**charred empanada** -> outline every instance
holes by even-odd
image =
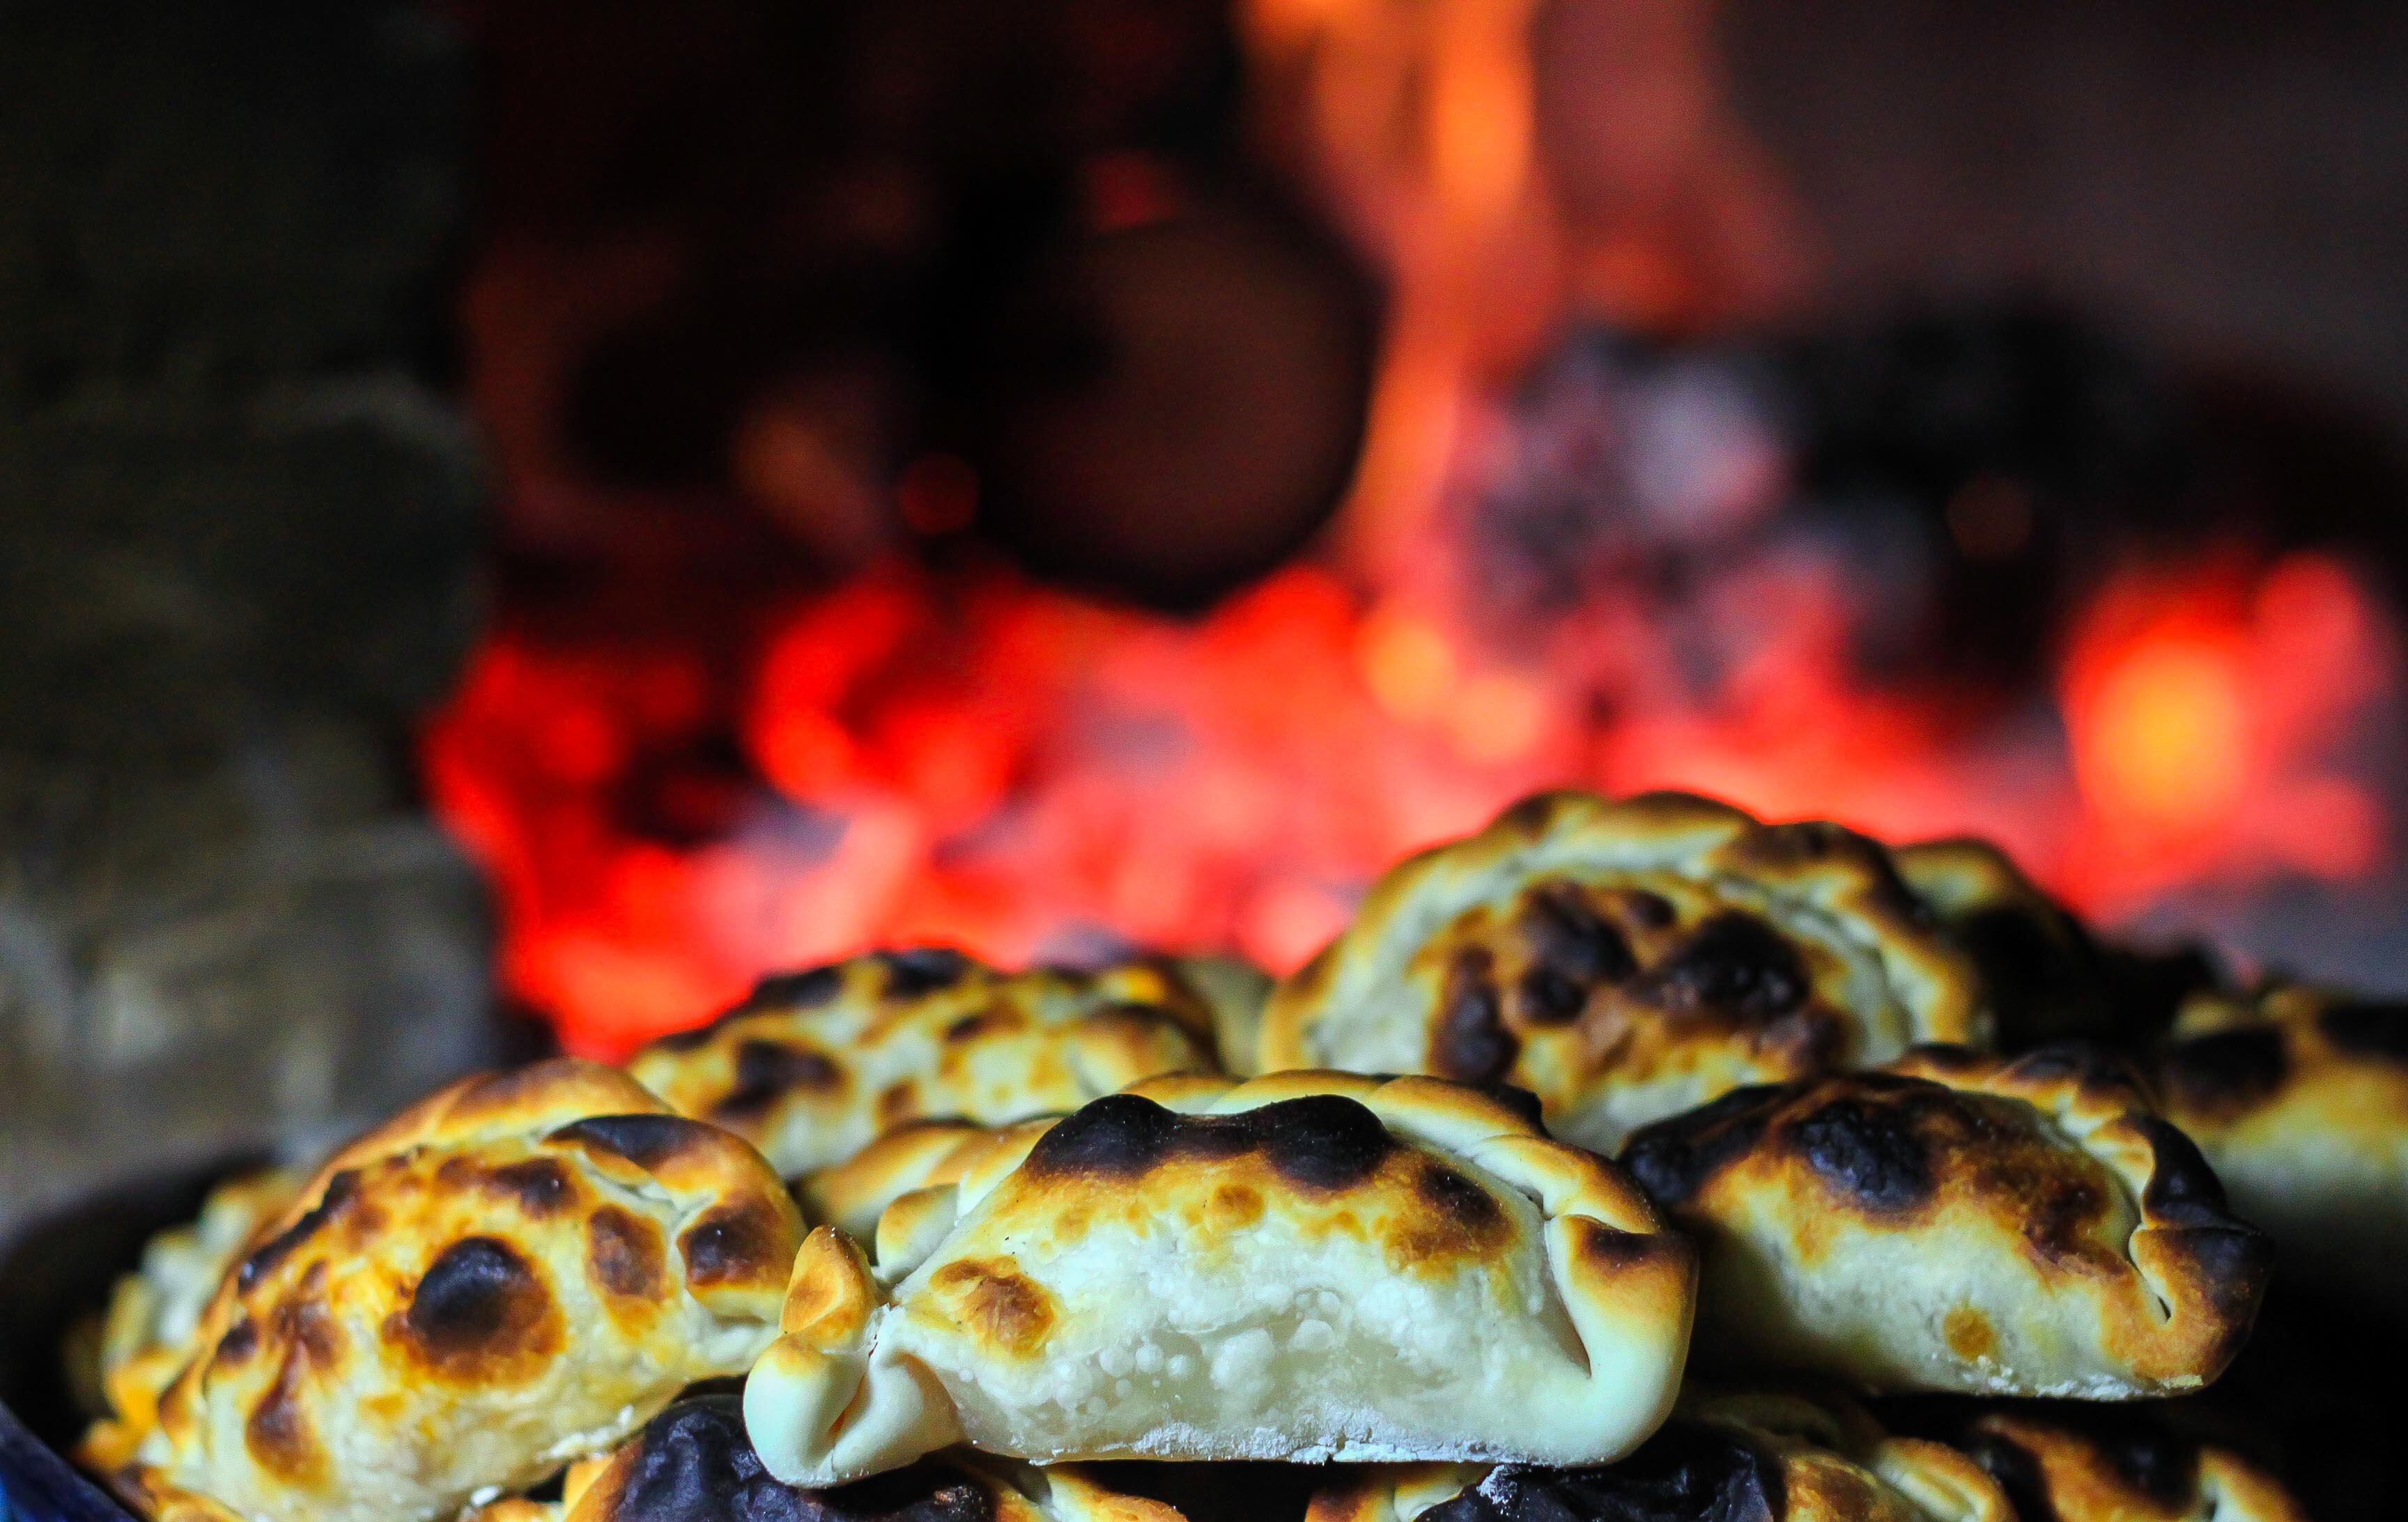
[[[1898,847],[1892,856],[1905,883],[1937,917],[1944,933],[1969,958],[1980,982],[1981,1002],[1994,1019],[1998,1042],[2011,1053],[2066,1039],[2110,1040],[2123,1032],[2100,950],[2073,914],[2029,881],[2006,854],[1985,841],[1953,838]]]
[[[2019,1413],[2001,1411],[1978,1417],[1961,1443],[1967,1453],[1997,1480],[2022,1518],[2056,1522],[2307,1522],[2307,1514],[2277,1481],[2228,1451],[2157,1433],[2124,1433],[2113,1438]]]
[[[1916,1041],[1981,1040],[1986,1029],[1971,964],[1939,930],[1875,842],[1828,824],[1763,825],[1735,809],[1689,796],[1659,793],[1620,801],[1561,792],[1523,800],[1478,835],[1410,858],[1380,879],[1348,930],[1273,992],[1263,1027],[1264,1067],[1430,1073],[1474,1084],[1510,1082],[1538,1093],[1555,1134],[1609,1153],[1630,1129],[1745,1084],[1887,1061]]]
[[[802,1223],[775,1170],[739,1138],[672,1113],[622,1073],[592,1064],[563,1061],[462,1081],[339,1151],[255,1242],[213,1296],[195,1337],[196,1357],[168,1388],[125,1486],[135,1500],[165,1516],[202,1497],[252,1522],[414,1522],[533,1483],[574,1457],[605,1449],[695,1378],[741,1372],[770,1339]]]
[[[746,1435],[739,1398],[733,1393],[699,1392],[677,1400],[620,1450],[567,1513],[567,1522],[1184,1522],[1179,1510],[1160,1502],[1117,1492],[1074,1465],[1043,1470],[961,1449],[927,1457],[902,1469],[837,1489],[815,1491],[787,1486],[767,1472]]]
[[[1742,1091],[1637,1133],[1622,1163],[1702,1248],[1698,1357],[1715,1364],[1752,1362],[1821,1371],[1878,1390],[1941,1390],[2121,1399],[2197,1388],[2216,1377],[2247,1336],[2271,1263],[2267,1239],[2228,1213],[2215,1177],[2182,1133],[2153,1113],[2128,1072],[2087,1049],[2047,1048],[2009,1063],[1955,1049],[1920,1049],[1887,1072],[1837,1075]]]
[[[943,948],[875,954],[762,983],[746,1003],[710,1027],[661,1039],[634,1056],[627,1071],[680,1113],[726,1127],[752,1142],[786,1175],[802,1174],[841,1160],[888,1128],[931,1116],[956,1116],[990,1125],[1066,1110],[1157,1073],[1214,1070],[1214,1012],[1172,964],[1150,959],[1083,972],[1044,969],[1006,975]]]
[[[2241,1214],[2267,1228],[2281,1245],[2286,1272],[2373,1296],[2396,1314],[2408,1313],[2408,1276],[2401,1269],[2408,1249],[2408,1002],[2365,1000],[2329,991],[2288,985],[2270,988],[2253,998],[2204,997],[2187,1002],[2157,1070],[2167,1114],[2200,1144]]]
[[[88,1432],[79,1457],[91,1467],[106,1473],[130,1461],[140,1440],[155,1423],[158,1398],[190,1360],[203,1314],[222,1280],[253,1236],[300,1192],[306,1177],[297,1170],[271,1168],[242,1174],[212,1188],[194,1223],[158,1234],[145,1248],[138,1271],[120,1278],[108,1307],[99,1350],[99,1381],[111,1415]]]
[[[793,1484],[826,1485],[882,1471],[954,1442],[1034,1460],[1111,1457],[1350,1459],[1475,1457],[1586,1463],[1619,1457],[1650,1431],[1672,1400],[1686,1345],[1696,1259],[1609,1163],[1547,1139],[1526,1108],[1432,1079],[1290,1071],[1246,1083],[1173,1077],[1091,1103],[1073,1115],[919,1155],[930,1185],[901,1194],[879,1219],[875,1271],[853,1238],[823,1226],[798,1256],[779,1338],[752,1372],[744,1399],[751,1435],[771,1472]],[[912,1181],[899,1164],[882,1175],[887,1193]]]
[[[1865,1413],[1837,1402],[1777,1394],[1688,1396],[1670,1422],[1630,1457],[1610,1466],[1564,1469],[1446,1465],[1374,1466],[1316,1497],[1306,1522],[2016,1522],[1997,1483],[1963,1455],[1936,1443],[1885,1436]]]

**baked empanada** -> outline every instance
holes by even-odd
[[[785,1485],[766,1471],[746,1435],[740,1401],[734,1393],[697,1392],[675,1401],[620,1451],[567,1513],[567,1522],[1184,1522],[1179,1510],[1160,1502],[1116,1492],[1073,1465],[1043,1470],[964,1450],[925,1457],[908,1467],[838,1489],[812,1492]]]
[[[754,1142],[785,1175],[802,1174],[841,1160],[885,1130],[922,1118],[952,1115],[991,1125],[1063,1111],[1159,1073],[1214,1070],[1214,1012],[1172,964],[1156,960],[1127,962],[1087,973],[1047,969],[1004,974],[947,949],[881,952],[762,983],[745,1003],[710,1027],[660,1039],[631,1058],[627,1071],[680,1113],[724,1127]]]
[[[1765,825],[1718,802],[1660,793],[1620,801],[1564,792],[1524,799],[1478,835],[1412,857],[1379,879],[1349,929],[1271,994],[1261,1046],[1265,1069],[1329,1068],[1369,1072],[1424,1072],[1476,1084],[1510,1082],[1538,1094],[1555,1135],[1609,1153],[1632,1128],[1744,1084],[1886,1061],[1917,1041],[1982,1040],[1986,1030],[1971,964],[1938,929],[1875,841],[1826,824]]]
[[[1316,1496],[1306,1522],[2018,1522],[1996,1482],[1965,1456],[1934,1442],[1888,1437],[1862,1412],[1832,1400],[1753,1393],[1684,1397],[1674,1417],[1633,1455],[1611,1466],[1567,1469],[1449,1465],[1373,1466]]]
[[[1814,1370],[1878,1390],[1941,1390],[2119,1399],[2195,1389],[2216,1377],[2244,1341],[2263,1291],[2271,1260],[2268,1240],[2227,1213],[2215,1177],[2183,1133],[2154,1114],[2128,1072],[2089,1049],[2055,1047],[2007,1062],[1952,1048],[1922,1048],[1885,1072],[1837,1075],[1742,1091],[1637,1133],[1623,1153],[1623,1165],[1700,1245],[1704,1262],[1698,1328],[1699,1361]]]
[[[452,1515],[473,1498],[524,1487],[575,1457],[605,1449],[695,1379],[742,1371],[770,1339],[802,1223],[778,1175],[748,1144],[722,1130],[672,1114],[623,1073],[564,1060],[462,1081],[337,1152],[219,1286],[200,1323],[194,1360],[169,1387],[125,1485],[135,1499],[165,1515],[181,1497],[206,1497],[252,1522],[406,1522]]]
[[[2307,1522],[2307,1514],[2276,1480],[2228,1451],[2161,1434],[2127,1433],[2112,1438],[2021,1413],[2000,1410],[1977,1418],[1959,1443],[1995,1479],[2027,1522]]]
[[[961,1154],[921,1156],[930,1185],[901,1194],[879,1219],[875,1271],[853,1238],[823,1226],[798,1256],[779,1338],[752,1372],[745,1394],[749,1429],[770,1471],[794,1484],[829,1484],[886,1470],[958,1440],[1019,1458],[1503,1458],[1584,1463],[1619,1457],[1655,1427],[1675,1394],[1691,1315],[1695,1256],[1609,1163],[1545,1138],[1526,1107],[1426,1077],[1390,1081],[1298,1070],[1245,1083],[1173,1076],[1091,1103],[1068,1118],[968,1140]]]
[[[2368,1000],[2309,987],[2279,985],[2250,998],[2200,997],[2186,1003],[2157,1070],[2167,1114],[2199,1143],[2241,1214],[2267,1229],[2281,1246],[2285,1272],[2376,1297],[2395,1314],[2408,1314],[2408,1002]]]
[[[111,1415],[90,1429],[78,1456],[97,1472],[111,1472],[132,1459],[136,1446],[155,1423],[158,1398],[190,1360],[203,1313],[234,1261],[265,1222],[281,1213],[306,1183],[299,1171],[271,1167],[229,1179],[211,1189],[194,1223],[158,1234],[144,1249],[139,1271],[118,1280],[104,1321],[99,1350],[99,1383]]]

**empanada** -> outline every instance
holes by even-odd
[[[1106,1457],[1374,1459],[1473,1457],[1584,1463],[1617,1457],[1652,1429],[1673,1398],[1688,1336],[1695,1256],[1609,1163],[1545,1138],[1526,1107],[1439,1080],[1296,1071],[1245,1083],[1173,1076],[1091,1103],[1068,1118],[968,1140],[962,1155],[922,1155],[930,1185],[900,1195],[879,1219],[875,1271],[854,1241],[830,1226],[815,1230],[797,1260],[779,1338],[753,1370],[745,1391],[748,1426],[765,1462],[790,1484],[828,1484],[886,1470],[955,1441],[1037,1461]]]
[[[902,1469],[838,1489],[813,1492],[784,1485],[766,1471],[745,1434],[740,1400],[734,1393],[705,1391],[678,1400],[621,1450],[567,1513],[567,1522],[1184,1522],[1180,1512],[1168,1504],[1115,1491],[1073,1464],[1043,1470],[964,1450],[926,1457]]]
[[[165,1515],[181,1495],[204,1497],[253,1522],[408,1522],[453,1514],[473,1498],[523,1487],[578,1456],[605,1449],[695,1379],[742,1371],[770,1339],[802,1223],[777,1173],[750,1146],[726,1132],[673,1114],[619,1071],[567,1060],[462,1081],[337,1152],[221,1285],[201,1320],[194,1360],[167,1390],[126,1486],[135,1499]]]
[[[1379,879],[1349,929],[1272,993],[1261,1040],[1264,1067],[1430,1073],[1473,1084],[1510,1082],[1539,1094],[1555,1134],[1608,1153],[1634,1127],[1748,1084],[1885,1062],[1917,1041],[1982,1040],[1986,1030],[1971,963],[1942,934],[1875,841],[1826,824],[1765,825],[1732,808],[1686,795],[1654,794],[1620,801],[1563,792],[1528,797],[1476,836],[1412,857]]]
[[[2278,984],[2251,998],[2205,996],[2186,1003],[2157,1069],[2166,1113],[2200,1144],[2241,1214],[2269,1230],[2281,1246],[2285,1273],[2373,1296],[2396,1314],[2408,1314],[2408,1002],[2369,1000],[2309,987]]]
[[[1611,1466],[1565,1469],[1447,1465],[1373,1466],[1316,1496],[1306,1522],[2018,1522],[1998,1484],[1965,1456],[1933,1442],[1888,1437],[1863,1412],[1835,1401],[1771,1392],[1684,1397],[1674,1417],[1633,1455]]]
[[[2272,1478],[2225,1449],[2203,1446],[2169,1435],[2127,1433],[2113,1439],[2023,1413],[1999,1410],[1977,1418],[1959,1443],[1996,1480],[2027,1522],[2308,1522],[2305,1510]]]
[[[1637,1133],[1623,1153],[1623,1165],[1702,1247],[1699,1360],[1814,1370],[1878,1390],[1942,1390],[2120,1399],[2194,1389],[2215,1378],[2238,1350],[2253,1321],[2271,1265],[2268,1240],[2227,1213],[2216,1180],[2187,1138],[2155,1114],[2126,1070],[2088,1049],[2051,1047],[2008,1062],[1953,1048],[1922,1048],[1886,1072],[1837,1075],[1742,1091]]]
[[[759,1146],[783,1174],[802,1174],[841,1160],[888,1128],[931,1116],[956,1116],[990,1125],[1062,1111],[1158,1073],[1214,1070],[1214,1012],[1171,962],[1140,959],[1085,973],[1048,969],[1004,974],[949,950],[929,948],[875,954],[763,982],[744,1004],[709,1027],[661,1039],[636,1055],[627,1071],[680,1113],[729,1128]]]
[[[307,1180],[297,1170],[269,1167],[229,1179],[211,1189],[194,1223],[161,1233],[144,1247],[139,1271],[121,1277],[113,1291],[101,1333],[98,1376],[111,1415],[89,1430],[78,1456],[90,1467],[106,1473],[132,1460],[136,1447],[155,1422],[158,1398],[190,1360],[203,1313],[227,1271],[258,1230],[290,1203]]]

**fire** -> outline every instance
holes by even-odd
[[[2274,868],[2346,878],[2374,864],[2385,823],[2373,795],[2322,758],[2357,707],[2387,679],[2377,617],[2347,570],[2324,557],[2294,556],[2261,572],[2135,573],[2110,585],[2080,622],[2064,671],[2062,754],[1952,733],[1927,701],[1866,685],[1850,671],[1828,587],[1753,588],[1759,644],[1720,690],[1702,700],[1628,684],[1618,714],[1598,716],[1590,688],[1502,661],[1469,631],[1302,565],[1189,623],[1046,590],[993,566],[937,574],[896,564],[783,609],[744,668],[715,675],[694,652],[556,643],[516,630],[490,640],[424,743],[436,805],[489,866],[502,905],[505,984],[584,1051],[612,1053],[731,1002],[760,971],[899,941],[946,941],[1006,962],[1078,955],[1122,943],[1239,952],[1272,968],[1294,967],[1340,926],[1362,883],[1405,853],[1475,826],[1504,801],[1541,785],[1695,786],[1775,815],[1830,815],[1902,837],[1973,828],[2001,836],[2081,904],[2121,912],[2185,880]],[[1628,624],[1621,653],[1641,671],[1664,657],[1658,636]],[[732,730],[745,764],[735,776],[697,759]]]
[[[2089,823],[2076,872],[2088,899],[2109,908],[2127,906],[2186,878],[2286,869],[2331,879],[2369,873],[2380,859],[2386,821],[2371,787],[2328,759],[2354,715],[2388,685],[2396,655],[2365,593],[2344,567],[2323,555],[2300,553],[2254,574],[2233,565],[2134,569],[2110,582],[2076,625],[2059,685],[2072,767]]]
[[[1828,816],[1899,839],[1972,830],[1998,838],[2081,908],[2123,915],[2185,885],[2281,870],[2342,881],[2379,866],[2390,821],[2346,749],[2369,703],[2397,690],[2391,626],[2347,567],[2322,554],[2124,568],[2076,615],[2054,687],[2021,711],[1969,718],[1954,694],[1892,687],[1862,670],[1855,641],[1870,593],[1831,563],[1766,549],[1749,536],[1780,491],[1778,451],[1736,430],[1689,444],[1671,482],[1633,508],[1712,572],[1677,605],[1634,576],[1538,628],[1500,616],[1471,576],[1448,493],[1500,424],[1496,393],[1568,319],[1662,333],[1766,309],[1793,284],[1800,238],[1719,86],[1709,5],[1541,7],[1531,1],[1249,0],[1240,12],[1268,126],[1390,285],[1391,307],[1362,460],[1328,556],[1289,567],[1193,620],[1145,612],[1034,584],[998,565],[887,561],[837,587],[738,599],[684,628],[567,631],[508,610],[422,741],[433,804],[488,869],[501,912],[501,980],[581,1053],[610,1055],[732,1002],[758,974],[886,943],[948,942],[1007,964],[1137,946],[1239,953],[1276,970],[1295,967],[1337,930],[1373,874],[1540,786],[1690,787],[1777,817]],[[924,538],[956,533],[979,515],[979,477],[962,459],[925,455],[871,504],[876,477],[814,417],[768,409],[740,433],[732,467],[759,502],[804,529],[829,500],[855,528],[889,518]],[[579,501],[539,425],[545,398],[530,326],[575,324],[489,294],[471,314],[485,417],[529,518],[555,529]],[[1140,159],[1105,156],[1085,186],[1099,226],[1132,226],[1178,214],[1178,189]],[[2010,556],[2034,533],[2033,503],[2010,482],[1961,495],[1947,527],[1967,554]],[[863,535],[804,534],[822,553],[852,552]],[[652,280],[640,259],[602,284]],[[1555,75],[1533,54],[1537,30],[1549,35]]]

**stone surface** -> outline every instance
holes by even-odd
[[[114,1178],[272,1142],[308,1149],[485,1057],[492,1043],[483,894],[475,873],[415,805],[407,735],[413,718],[449,682],[475,627],[479,474],[468,431],[438,391],[447,276],[458,223],[464,62],[455,38],[417,7],[380,2],[191,7],[166,0],[51,0],[0,8],[0,1222]]]

